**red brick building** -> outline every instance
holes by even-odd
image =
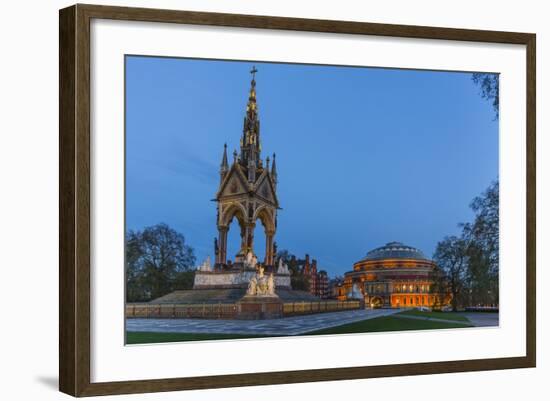
[[[328,280],[328,276],[325,270],[318,271],[317,265],[317,261],[314,259],[310,260],[309,254],[306,254],[304,263],[302,271],[303,275],[308,279],[309,285],[309,291],[311,294],[321,298],[329,298]]]

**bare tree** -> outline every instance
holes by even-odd
[[[186,245],[184,236],[165,224],[158,224],[140,231],[128,231],[126,239],[127,301],[141,301],[153,299],[163,295],[180,287],[185,287],[189,285],[189,281],[195,261],[194,251],[190,246]]]
[[[495,117],[498,118],[499,114],[499,75],[490,73],[473,73],[472,78],[473,82],[480,87],[481,92],[481,96],[485,99],[491,101],[495,113]]]

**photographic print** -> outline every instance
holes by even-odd
[[[125,56],[125,248],[126,344],[133,344],[291,336],[330,335],[415,330],[460,330],[499,325],[499,75],[494,73],[393,69],[350,66],[194,59],[129,55]]]
[[[189,11],[78,5],[59,10],[59,389],[74,396],[137,393],[522,368],[536,367],[536,34],[528,33]]]

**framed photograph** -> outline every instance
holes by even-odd
[[[60,391],[75,396],[87,396],[534,367],[536,362],[535,221],[535,34],[86,5],[75,5],[60,11]]]

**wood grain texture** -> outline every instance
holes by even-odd
[[[76,99],[75,82],[76,78],[75,69],[75,37],[73,33],[75,29],[75,7],[60,11],[59,54],[59,124],[60,128],[59,143],[59,291],[59,389],[73,395],[75,391],[75,379],[76,365],[74,356],[76,351],[76,334],[74,328],[76,320],[75,308],[76,304],[75,281],[75,249],[74,245],[75,237],[75,168],[74,164],[75,156],[75,109]]]
[[[526,292],[527,296],[526,309],[526,333],[527,337],[526,341],[527,355],[531,367],[536,367],[536,35],[530,35],[527,44],[526,59],[527,117],[526,125],[527,157],[527,163],[526,180],[527,184],[526,203],[527,208],[526,225]]]
[[[427,374],[534,367],[536,362],[536,318],[535,293],[536,277],[535,258],[536,244],[535,221],[536,217],[535,160],[536,129],[535,56],[535,34],[505,32],[337,21],[148,9],[89,5],[76,5],[60,11],[59,19],[60,39],[60,86],[59,119],[60,129],[59,146],[60,154],[59,233],[60,281],[59,330],[60,390],[74,396],[83,396],[244,386]],[[99,383],[90,383],[90,88],[90,22],[91,18],[282,30],[429,39],[519,44],[527,47],[527,261],[527,304],[526,343],[527,355],[523,357],[375,366],[198,377]]]
[[[464,29],[418,26],[342,21],[248,15],[153,9],[88,5],[82,4],[78,8],[95,18],[106,18],[120,20],[158,22],[249,28],[286,30],[383,36],[432,39],[519,44],[526,44],[531,34],[525,33]]]

